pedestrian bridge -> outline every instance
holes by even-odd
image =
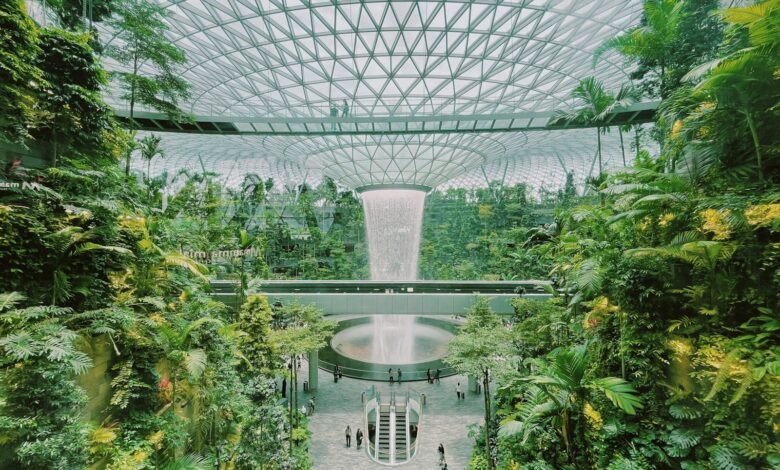
[[[293,303],[313,304],[327,315],[464,315],[479,296],[488,297],[493,312],[506,315],[513,313],[511,299],[520,296],[541,300],[549,299],[552,288],[550,281],[532,280],[516,281],[317,281],[264,281],[255,293],[266,295],[271,303]],[[237,309],[237,296],[238,282],[230,280],[216,280],[211,282],[213,298]]]

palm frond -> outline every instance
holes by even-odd
[[[205,281],[206,279],[205,275],[209,270],[203,265],[183,255],[176,253],[170,253],[164,256],[164,260],[165,264],[171,266],[178,266],[186,269],[199,278]]]
[[[642,400],[637,394],[636,390],[627,382],[621,378],[613,377],[607,377],[594,380],[591,385],[602,391],[613,404],[629,415],[634,415],[637,409],[643,408]]]
[[[110,246],[102,245],[91,242],[85,242],[78,245],[74,251],[74,254],[80,254],[91,251],[105,251],[124,254],[127,255],[134,256],[133,252],[127,248],[116,246]]]
[[[599,290],[603,282],[603,270],[597,258],[588,258],[578,265],[576,272],[576,282],[579,289],[588,293],[593,293]]]
[[[14,308],[21,302],[25,299],[24,295],[17,292],[11,292],[9,293],[4,293],[0,294],[0,313]]]
[[[184,359],[184,365],[189,374],[195,378],[199,377],[205,370],[207,366],[207,355],[205,351],[201,349],[194,349],[186,352]]]

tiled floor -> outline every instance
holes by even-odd
[[[314,392],[316,399],[316,413],[310,418],[309,429],[313,432],[311,452],[315,470],[364,470],[385,469],[389,467],[373,462],[367,455],[364,447],[360,452],[355,448],[354,433],[362,424],[362,414],[361,393],[375,384],[382,395],[387,396],[391,389],[399,394],[409,387],[426,396],[419,438],[420,450],[412,461],[398,467],[406,469],[439,470],[437,448],[443,442],[449,469],[465,470],[474,441],[467,436],[469,424],[482,422],[482,396],[468,391],[465,400],[456,400],[455,383],[460,382],[463,390],[467,390],[465,377],[449,377],[441,380],[440,384],[429,384],[424,381],[391,385],[383,383],[344,378],[337,383],[333,383],[332,374],[319,370],[319,389]],[[349,423],[353,432],[352,448],[346,448],[344,430]],[[300,403],[307,403],[309,394],[301,394]],[[301,377],[306,377],[306,372],[302,370]]]

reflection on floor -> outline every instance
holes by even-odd
[[[426,396],[426,405],[423,411],[423,420],[420,432],[420,451],[416,458],[407,464],[397,467],[405,469],[439,469],[437,449],[439,443],[444,444],[448,469],[465,470],[474,440],[467,436],[469,424],[482,422],[483,396],[468,391],[464,400],[456,400],[456,384],[460,382],[462,389],[467,390],[465,377],[454,376],[442,379],[440,384],[429,384],[424,381],[390,385],[386,383],[381,383],[345,378],[334,384],[332,374],[319,370],[319,390],[313,393],[316,397],[316,412],[310,419],[309,427],[312,432],[312,454],[315,470],[362,470],[387,469],[388,467],[374,462],[365,454],[365,446],[359,452],[355,446],[354,435],[358,427],[362,426],[362,414],[361,393],[375,383],[382,394],[389,395],[390,389],[400,393],[410,387]],[[346,448],[344,432],[347,425],[351,426],[353,437],[352,448]],[[301,394],[300,403],[308,403],[309,394]],[[299,377],[308,376],[304,369]]]

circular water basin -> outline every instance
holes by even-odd
[[[411,364],[434,361],[443,357],[447,351],[447,345],[454,335],[450,332],[438,327],[414,322],[395,322],[386,319],[376,318],[377,322],[366,323],[351,327],[337,333],[331,340],[331,347],[337,354],[356,360],[388,365],[403,364]],[[416,320],[412,317],[408,320]]]

